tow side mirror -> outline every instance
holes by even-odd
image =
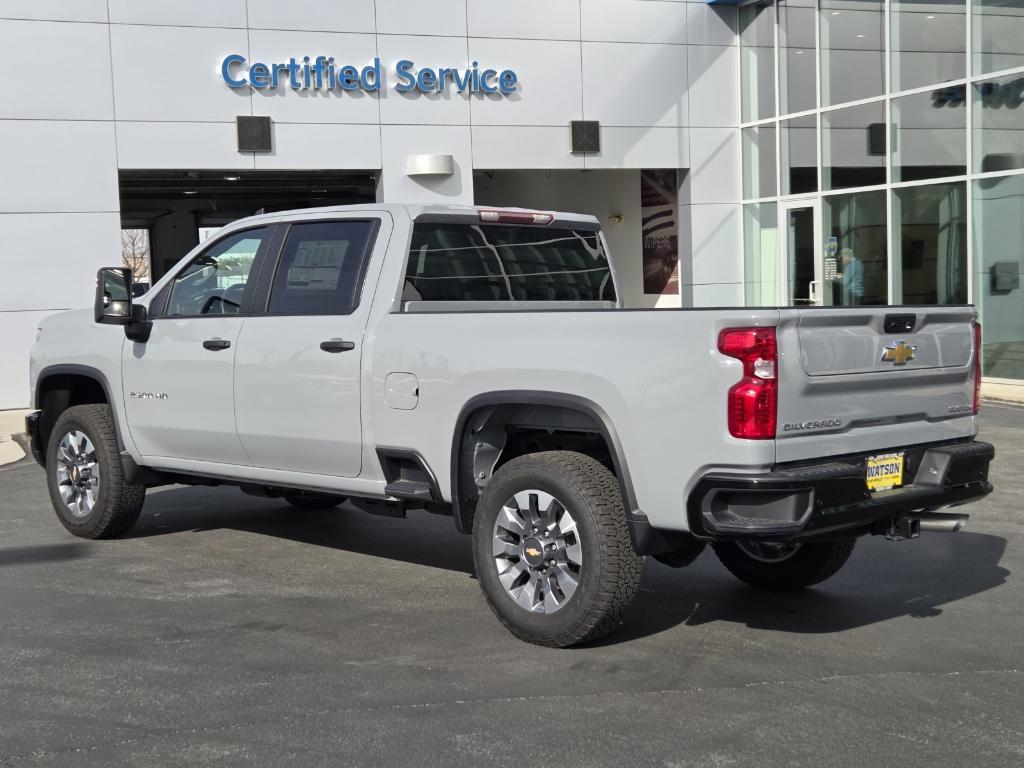
[[[96,323],[119,325],[124,326],[126,337],[134,341],[143,342],[148,340],[152,324],[148,321],[146,307],[132,303],[133,287],[132,273],[130,269],[121,267],[109,267],[98,270],[94,306],[94,318]]]

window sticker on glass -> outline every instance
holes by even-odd
[[[331,290],[337,289],[344,261],[350,242],[349,240],[322,240],[320,241],[304,241],[298,246],[294,261],[288,272],[287,283],[289,288],[300,288]]]

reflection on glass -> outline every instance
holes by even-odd
[[[973,149],[974,155],[973,163],[975,172],[988,172],[1024,168],[1024,73],[973,84],[973,126],[974,136]]]
[[[821,0],[821,72],[822,104],[828,106],[878,96],[884,94],[884,3],[879,0]]]
[[[823,232],[827,242],[833,236],[836,240],[835,257],[827,256],[823,272],[829,279],[825,286],[825,305],[887,304],[888,289],[886,218],[886,198],[884,190],[830,196],[822,198]]]
[[[974,60],[972,70],[976,75],[1024,66],[1024,0],[972,0],[973,16],[972,23]]]
[[[778,288],[778,274],[779,268],[777,258],[778,227],[776,202],[743,205],[744,237],[744,289],[746,306],[774,306],[779,303]]]
[[[780,121],[781,183],[781,195],[799,194],[818,190],[817,166],[817,140],[815,115]]]
[[[742,129],[743,198],[772,197],[776,195],[776,168],[775,129],[774,125],[764,125]]]
[[[779,0],[779,58],[780,106],[781,115],[808,110],[816,107],[815,57],[815,10],[816,0]]]
[[[966,17],[964,0],[892,0],[891,9],[892,91],[900,91],[966,77]]]
[[[897,182],[966,174],[966,111],[963,97],[964,87],[957,87],[915,94],[893,99],[891,103],[891,115],[894,126],[892,153],[892,181]]]
[[[884,124],[884,103],[876,102],[822,113],[822,183],[825,190],[885,183],[885,162],[886,146]]]
[[[1006,177],[986,179],[974,182],[972,219],[975,265],[974,301],[981,308],[983,329],[983,347],[982,362],[984,375],[999,378],[1024,379],[1024,291],[1021,287],[1021,274],[1024,263],[1024,174]]]
[[[755,3],[743,6],[739,10],[739,20],[741,55],[741,115],[744,122],[775,116],[774,30],[775,10],[770,0],[760,0]]]
[[[893,191],[893,224],[897,269],[901,290],[901,302],[907,304],[961,304],[967,302],[967,262],[966,187],[962,182],[897,189]]]

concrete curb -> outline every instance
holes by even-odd
[[[29,412],[25,410],[12,410],[10,411],[0,411],[0,466],[14,463],[25,457],[25,452],[19,443],[12,436],[24,434],[24,415]]]

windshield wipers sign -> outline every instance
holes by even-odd
[[[333,57],[326,56],[291,58],[285,63],[248,63],[244,56],[232,54],[224,58],[221,67],[222,78],[229,87],[237,89],[249,87],[258,90],[287,87],[297,90],[353,91],[375,92],[385,88],[385,72],[378,57],[372,63],[361,68],[353,65],[338,65]],[[413,61],[402,59],[395,66],[395,91],[402,92],[438,93],[453,90],[459,93],[479,93],[509,95],[516,92],[519,80],[513,70],[480,69],[479,63],[475,61],[466,69],[417,67]]]

